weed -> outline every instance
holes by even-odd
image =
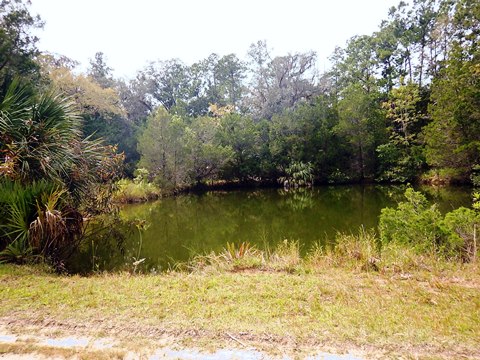
[[[134,224],[138,231],[139,235],[139,245],[136,257],[133,257],[133,273],[135,274],[137,271],[137,267],[143,263],[146,259],[144,258],[140,258],[141,250],[143,242],[143,238],[142,233],[143,231],[147,230],[150,225],[145,219],[135,219]]]

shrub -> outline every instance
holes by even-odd
[[[55,265],[61,265],[62,260],[68,257],[76,247],[83,232],[83,216],[70,205],[68,194],[57,185],[44,180],[25,185],[18,182],[4,181],[0,182],[0,245],[2,261],[25,262],[29,256],[41,255]]]
[[[446,214],[444,220],[440,222],[440,227],[445,238],[444,245],[444,252],[452,257],[460,257],[461,261],[468,262],[475,259],[477,251],[476,236],[476,232],[480,223],[480,214],[471,209],[462,207]]]
[[[114,194],[114,199],[116,202],[125,203],[143,202],[159,198],[161,195],[161,191],[155,184],[144,181],[134,181],[127,179],[122,179],[117,182],[117,186],[118,190]]]
[[[471,172],[470,179],[473,185],[477,187],[479,187],[480,185],[480,165],[476,164],[473,167],[472,165],[472,170]]]
[[[469,261],[475,258],[477,252],[475,230],[480,222],[480,215],[472,209],[460,208],[446,214],[444,219],[435,205],[429,205],[425,197],[420,193],[410,188],[405,191],[406,202],[399,202],[397,209],[387,208],[381,210],[379,229],[381,244],[386,245],[392,243],[412,246],[420,253],[430,253],[448,258],[458,258],[464,261]]]
[[[436,251],[439,242],[441,238],[441,232],[438,225],[441,219],[441,214],[435,205],[429,205],[424,195],[409,188],[405,191],[406,202],[399,202],[397,209],[387,208],[382,209],[379,224],[380,240],[384,244],[394,241],[403,244],[407,244],[417,248],[420,252],[431,251]]]
[[[421,176],[421,182],[426,184],[435,185],[446,185],[458,183],[465,183],[468,179],[465,178],[465,174],[462,169],[446,168],[441,168],[439,169],[433,169],[427,172]]]
[[[286,187],[291,187],[296,188],[304,186],[313,186],[313,168],[310,162],[306,163],[300,162],[292,162],[285,170],[285,176],[279,177],[278,182],[282,184]]]
[[[73,102],[61,95],[51,92],[36,94],[30,86],[20,85],[18,81],[13,81],[0,101],[0,176],[3,180],[0,184],[0,250],[5,250],[11,258],[17,258],[16,254],[33,252],[46,258],[55,266],[60,265],[74,250],[83,232],[83,218],[93,214],[111,211],[111,193],[123,162],[123,155],[116,153],[116,147],[106,146],[101,141],[82,137],[82,122]]]
[[[0,263],[9,263],[24,264],[30,262],[34,257],[34,249],[28,245],[27,241],[19,239],[7,245],[0,253]]]
[[[26,241],[28,237],[30,225],[35,219],[37,215],[36,208],[36,204],[40,201],[42,194],[46,194],[55,191],[56,187],[53,183],[44,180],[33,183],[29,185],[23,185],[18,182],[3,180],[0,184],[0,247],[3,242],[3,247],[17,240]]]

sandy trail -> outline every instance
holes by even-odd
[[[337,354],[319,351],[295,356],[285,354],[273,355],[251,348],[240,349],[233,346],[228,348],[216,349],[212,351],[182,347],[176,344],[172,338],[167,341],[163,339],[157,343],[162,345],[157,347],[152,343],[141,349],[136,346],[130,349],[127,341],[108,337],[101,337],[74,335],[56,334],[44,335],[50,331],[43,329],[33,332],[29,329],[25,332],[19,333],[12,331],[6,327],[0,325],[0,359],[19,360],[28,360],[32,359],[39,360],[51,359],[58,360],[83,358],[89,354],[99,358],[122,358],[126,360],[146,359],[153,360],[160,359],[213,360],[233,359],[242,360],[274,360],[279,359],[286,360],[299,358],[313,360],[365,360],[363,356],[352,354]],[[232,335],[232,340],[236,339]],[[7,347],[2,349],[2,345]]]

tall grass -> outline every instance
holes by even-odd
[[[367,271],[373,270],[378,272],[382,255],[379,246],[379,240],[376,236],[373,230],[366,230],[361,226],[357,234],[337,233],[334,242],[328,245],[316,244],[312,248],[306,258],[306,262],[310,268],[317,269],[336,267],[359,269]]]
[[[221,272],[257,271],[298,273],[312,273],[329,271],[334,268],[363,272],[377,272],[403,275],[413,271],[433,271],[440,270],[462,264],[454,259],[449,260],[435,252],[421,252],[409,245],[395,242],[381,244],[380,239],[373,230],[367,230],[360,228],[356,234],[337,233],[334,243],[327,245],[318,243],[308,250],[306,256],[301,256],[298,241],[285,240],[273,248],[260,249],[246,242],[237,245],[230,243],[222,250],[205,255],[196,256],[186,264],[179,264],[174,270],[185,270],[193,272]]]
[[[118,190],[114,193],[113,198],[114,201],[120,203],[126,203],[145,202],[151,200],[158,199],[161,195],[161,191],[155,184],[144,181],[133,181],[129,179],[122,179],[117,182]]]

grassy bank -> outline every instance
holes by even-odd
[[[113,201],[119,203],[132,203],[145,202],[157,199],[164,195],[159,187],[152,183],[144,181],[134,181],[127,179],[123,179],[115,183],[118,189],[113,195]]]
[[[368,246],[344,246],[345,251],[328,252],[319,250],[303,260],[296,256],[297,250],[295,243],[287,243],[270,254],[253,249],[231,246],[222,253],[199,258],[189,264],[190,271],[176,271],[162,275],[100,274],[88,277],[55,275],[34,267],[0,266],[0,321],[13,333],[44,331],[56,334],[70,334],[115,338],[126,348],[136,351],[159,347],[159,339],[174,339],[175,344],[187,347],[213,348],[252,347],[275,354],[281,352],[298,356],[327,349],[338,352],[356,351],[368,358],[464,358],[480,358],[478,343],[480,336],[480,270],[477,264],[448,263],[406,253],[402,259],[392,248],[376,261]],[[4,347],[3,352],[25,352],[25,347]]]

